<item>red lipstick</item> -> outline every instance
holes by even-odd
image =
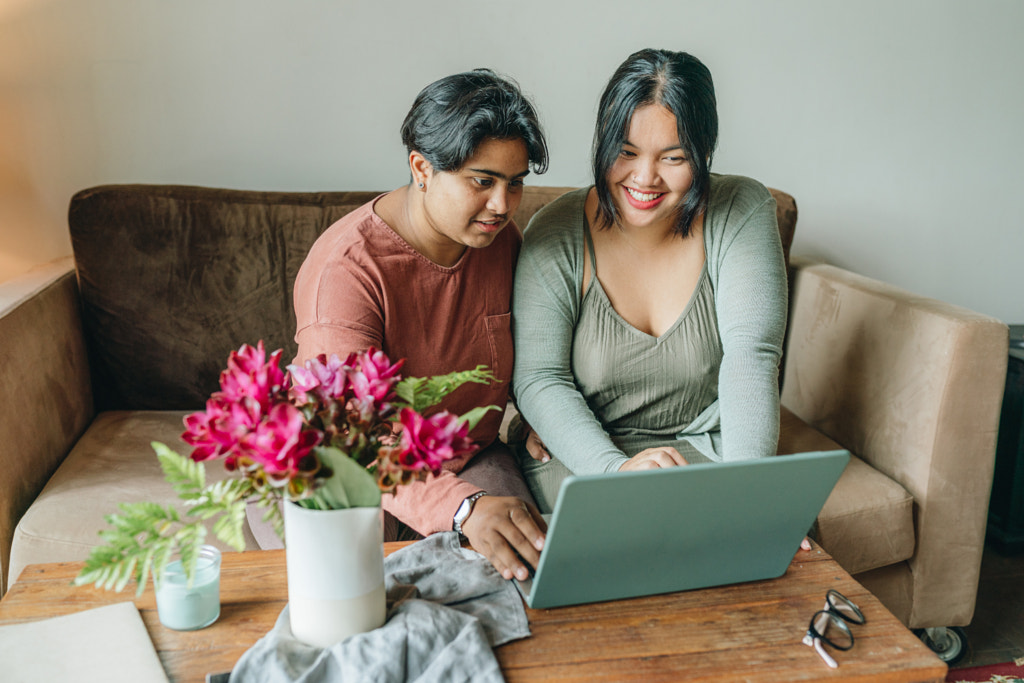
[[[667,193],[643,193],[638,190],[632,190],[638,194],[651,195],[657,195],[652,199],[645,201],[636,198],[630,190],[633,189],[623,186],[623,191],[628,203],[633,207],[637,209],[644,210],[652,209],[661,203],[667,195]]]

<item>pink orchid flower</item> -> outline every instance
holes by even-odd
[[[286,371],[279,369],[283,350],[276,350],[268,359],[262,340],[254,347],[245,344],[231,354],[220,380],[221,388],[208,399],[205,410],[186,416],[183,438],[193,449],[191,456],[196,462],[223,457],[226,470],[242,472],[264,496],[271,489],[295,501],[313,498],[316,507],[339,505],[324,494],[333,484],[350,485],[363,468],[370,468],[363,476],[375,477],[381,491],[393,492],[397,486],[440,471],[444,461],[469,455],[476,448],[468,436],[468,425],[446,411],[427,418],[406,406],[397,417],[396,408],[406,402],[396,395],[404,359],[393,364],[385,353],[373,348],[342,360],[335,354],[322,354],[300,366],[291,364]],[[323,458],[339,453],[360,465],[356,468],[346,467],[343,473]]]
[[[201,461],[230,454],[236,450],[241,439],[259,423],[261,416],[258,403],[254,401],[230,402],[219,396],[208,399],[205,412],[192,413],[184,418],[186,430],[182,437],[185,442],[194,447],[191,457],[194,461]]]
[[[354,369],[349,374],[350,386],[354,396],[355,407],[364,419],[375,412],[386,413],[389,407],[388,403],[394,399],[394,388],[400,379],[399,371],[404,363],[404,358],[392,364],[386,354],[371,347],[366,351],[357,355]]]
[[[399,415],[399,420],[403,427],[400,439],[401,450],[398,456],[398,462],[403,468],[416,471],[425,470],[437,473],[445,461],[471,453],[476,448],[468,436],[468,426],[464,423],[460,423],[457,417],[445,411],[438,413],[426,418],[409,408],[403,408]]]
[[[220,378],[221,391],[217,393],[228,401],[240,401],[248,398],[257,401],[262,412],[266,413],[284,389],[286,375],[279,365],[284,349],[278,349],[267,359],[262,339],[255,348],[247,344],[243,344],[238,351],[233,351],[229,356],[227,369],[222,372]]]
[[[262,466],[269,478],[281,481],[286,481],[302,469],[301,462],[320,441],[323,436],[315,430],[303,429],[305,423],[301,411],[287,403],[280,403],[273,406],[268,415],[251,431],[241,439],[238,450],[239,454]]]
[[[328,357],[324,354],[320,354],[314,359],[307,360],[303,366],[293,365],[287,366],[291,379],[290,396],[301,405],[317,399],[322,404],[337,400],[343,400],[349,388],[348,373],[356,357],[352,355],[343,363],[335,353]],[[309,398],[311,393],[316,398]]]

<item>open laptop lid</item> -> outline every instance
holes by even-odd
[[[725,463],[705,463],[657,470],[568,477],[561,486],[535,577],[521,586],[531,608],[544,608],[641,596],[778,577],[783,574],[850,458],[848,450],[807,453]]]

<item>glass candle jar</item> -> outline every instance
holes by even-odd
[[[172,629],[184,631],[200,629],[212,624],[218,619],[220,612],[220,598],[219,594],[221,551],[210,545],[202,545],[196,564],[192,585],[190,586],[180,559],[174,560],[165,567],[160,581],[156,585],[156,598],[159,620],[165,626]]]

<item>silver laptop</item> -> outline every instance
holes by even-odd
[[[531,608],[546,608],[650,595],[779,577],[784,573],[850,458],[848,450],[803,453],[737,462],[699,464],[647,471],[569,477],[562,483],[537,569],[531,579],[516,583]]]

